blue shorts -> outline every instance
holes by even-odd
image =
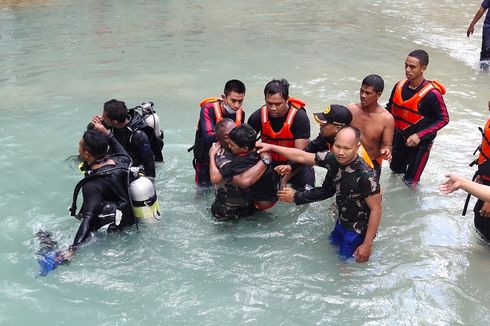
[[[337,219],[337,221],[334,229],[330,235],[330,242],[334,245],[339,246],[339,250],[338,253],[341,258],[352,258],[354,253],[358,246],[362,244],[364,240],[363,236],[359,234],[354,231],[345,229]]]

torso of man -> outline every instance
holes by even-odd
[[[388,111],[378,104],[372,108],[366,109],[362,108],[360,103],[353,103],[347,106],[351,112],[353,117],[352,121],[350,125],[360,130],[361,132],[361,143],[372,160],[378,159],[381,155],[380,151],[383,146],[389,144],[383,144],[383,135],[390,124],[394,124],[392,115]]]

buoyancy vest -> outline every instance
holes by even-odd
[[[272,128],[268,115],[268,111],[266,105],[261,106],[261,122],[262,126],[261,137],[262,141],[266,143],[292,148],[295,148],[294,137],[291,131],[291,127],[295,116],[299,109],[303,108],[307,104],[301,100],[295,98],[289,97],[287,104],[290,108],[285,121],[279,132],[275,132]],[[287,161],[287,158],[276,153],[271,153],[272,160],[282,162]]]
[[[393,114],[395,121],[395,129],[403,130],[417,123],[423,119],[423,115],[419,112],[419,103],[426,95],[434,89],[436,89],[443,95],[445,94],[446,90],[442,84],[435,80],[427,80],[427,84],[413,96],[407,100],[403,100],[402,95],[402,90],[408,79],[405,79],[398,82],[393,96],[391,113]]]
[[[489,118],[483,130],[482,131],[480,127],[480,130],[482,134],[482,141],[480,147],[480,152],[477,163],[478,163],[478,174],[485,179],[490,179],[490,120]]]
[[[212,103],[216,118],[216,123],[217,123],[223,119],[223,115],[221,110],[221,106],[220,104],[222,100],[220,98],[214,97],[210,97],[203,99],[200,103],[200,107],[208,103]],[[241,124],[242,122],[243,111],[241,107],[236,113],[235,124],[237,126]]]

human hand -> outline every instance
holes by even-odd
[[[467,37],[468,37],[473,34],[474,30],[474,25],[472,24],[470,24],[467,30]]]
[[[221,149],[221,145],[217,142],[213,143],[209,151],[209,156],[210,158],[214,158],[219,150]]]
[[[358,263],[363,263],[368,261],[370,256],[371,252],[372,245],[364,243],[361,244],[361,245],[357,247],[353,255]]]
[[[482,207],[479,212],[481,216],[486,217],[486,218],[490,217],[490,202],[484,202]]]
[[[390,161],[392,157],[391,150],[391,146],[386,146],[380,150],[381,158],[384,160]]]
[[[100,122],[92,122],[93,129],[105,135],[109,135],[110,133],[104,125]]]
[[[448,179],[439,186],[439,190],[444,194],[448,194],[453,192],[457,190],[461,187],[461,182],[464,178],[455,173],[450,173],[446,175]]]
[[[292,171],[292,167],[289,165],[279,165],[274,168],[274,170],[280,175],[287,175],[291,173]]]
[[[270,152],[274,151],[272,150],[274,145],[265,143],[263,142],[256,142],[256,143],[255,147],[257,148],[257,152],[260,154],[264,153],[265,152]]]
[[[414,147],[418,145],[420,143],[420,139],[417,134],[412,134],[406,141],[406,145],[410,147]]]
[[[103,123],[103,119],[102,116],[98,115],[94,115],[96,116],[92,117],[91,122],[92,124]]]
[[[277,195],[280,201],[291,203],[295,202],[294,201],[294,196],[295,192],[292,188],[288,188],[287,187],[283,188],[277,192]]]
[[[75,251],[72,249],[67,249],[67,250],[62,252],[59,257],[60,257],[60,261],[61,260],[71,261],[75,255]]]

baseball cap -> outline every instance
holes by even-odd
[[[342,105],[334,104],[330,104],[332,105],[327,105],[324,111],[319,113],[313,113],[314,118],[318,123],[323,124],[330,123],[338,125],[347,125],[351,123],[352,119],[352,115],[349,109]]]

